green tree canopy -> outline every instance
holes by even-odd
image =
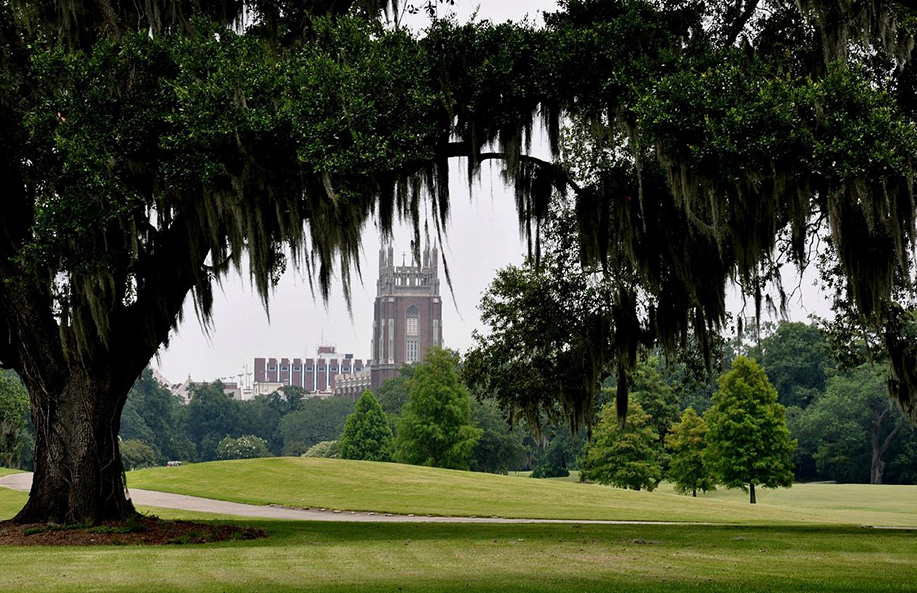
[[[735,359],[731,370],[720,377],[718,390],[713,397],[713,404],[706,414],[705,420],[709,428],[707,446],[707,458],[719,482],[729,488],[740,488],[750,493],[750,503],[756,503],[755,486],[760,485],[769,488],[790,487],[793,481],[792,458],[797,442],[791,439],[786,423],[785,409],[777,400],[777,394],[764,371],[754,360],[740,356]]]
[[[521,435],[517,432],[512,431],[497,402],[489,399],[473,399],[472,404],[472,420],[474,425],[481,430],[481,436],[472,453],[471,469],[474,471],[505,474],[510,470],[519,468],[523,462],[524,448]]]
[[[605,405],[600,412],[599,419],[594,430],[591,442],[587,445],[581,470],[582,479],[589,480],[622,488],[654,490],[662,478],[662,468],[659,451],[656,445],[658,437],[650,418],[638,403],[632,401],[627,420],[623,426],[619,423],[614,404]]]
[[[760,347],[760,355],[770,381],[777,391],[779,400],[785,407],[794,406],[805,408],[825,390],[829,370],[835,366],[831,359],[826,335],[816,324],[781,321],[775,331],[761,340]]]
[[[649,422],[658,435],[657,442],[660,452],[664,453],[664,441],[672,426],[678,419],[678,404],[674,390],[663,376],[660,367],[663,363],[658,357],[650,356],[645,360],[639,361],[634,371],[629,378],[631,385],[630,389],[633,400],[639,403],[644,412],[649,416]]]
[[[308,448],[322,441],[336,441],[340,438],[348,416],[354,411],[355,403],[348,397],[335,396],[330,398],[311,397],[304,400],[300,409],[283,417],[280,423],[280,431],[283,436],[285,454],[290,454],[288,448],[296,444]]]
[[[409,383],[410,399],[404,407],[395,444],[395,460],[404,463],[454,469],[469,469],[472,453],[482,434],[482,430],[473,426],[470,397],[467,389],[460,381],[456,372],[457,359],[449,351],[432,347],[427,353],[424,363],[415,366],[414,374]]]
[[[148,467],[153,467],[157,465],[157,457],[155,452],[146,442],[136,439],[126,439],[121,444],[121,453],[125,468],[125,470],[140,469]]]
[[[880,375],[868,364],[859,368],[832,376],[828,381],[826,391],[803,414],[798,423],[801,443],[811,451],[820,475],[827,479],[844,482],[882,483],[886,462],[886,453],[906,424],[901,414],[888,399],[884,383]]]
[[[218,458],[216,450],[219,443],[227,436],[235,438],[241,435],[242,429],[239,402],[233,399],[223,391],[223,384],[219,381],[211,383],[197,383],[192,386],[190,403],[182,410],[185,430],[196,447],[200,461],[210,461]]]
[[[333,458],[340,458],[340,442],[335,440],[336,441],[321,441],[313,445],[301,454],[304,457]]]
[[[393,442],[393,438],[386,414],[378,402],[370,391],[365,391],[357,402],[354,412],[347,417],[343,432],[340,439],[340,458],[373,461],[391,461]]]
[[[691,407],[684,411],[679,422],[674,424],[665,439],[665,444],[671,455],[669,460],[668,477],[675,485],[676,492],[684,494],[690,491],[695,498],[698,490],[704,492],[715,490],[716,483],[706,457],[708,427],[702,416],[698,415]]]

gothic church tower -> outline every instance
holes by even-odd
[[[374,391],[385,380],[397,376],[399,368],[405,363],[422,362],[426,351],[429,346],[442,346],[442,309],[439,291],[438,266],[438,249],[428,244],[422,255],[422,261],[407,265],[403,259],[401,266],[395,266],[392,246],[380,248],[379,261],[379,274],[374,310],[372,349],[371,384]]]

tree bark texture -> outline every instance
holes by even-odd
[[[36,428],[35,469],[29,501],[13,520],[19,523],[51,522],[63,524],[83,523],[94,524],[108,520],[123,521],[136,513],[127,493],[118,440],[121,412],[126,399],[101,372],[90,374],[75,368],[60,391],[47,393],[30,388],[33,420]]]
[[[749,487],[750,497],[750,504],[756,504],[756,498],[755,485],[754,483],[750,483]]]

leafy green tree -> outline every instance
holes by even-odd
[[[294,443],[306,449],[322,441],[335,441],[339,439],[343,431],[348,416],[354,411],[355,403],[348,397],[335,396],[330,398],[310,397],[303,401],[301,409],[290,413],[283,417],[280,423],[280,431],[283,436],[285,454],[291,454],[295,452],[288,448]]]
[[[133,439],[126,439],[121,444],[121,453],[124,464],[126,470],[139,469],[157,466],[157,457],[153,449],[144,441]]]
[[[659,358],[652,356],[643,361],[638,362],[634,371],[629,378],[631,382],[630,394],[634,401],[638,402],[645,413],[649,416],[651,425],[658,435],[657,442],[660,454],[664,454],[664,442],[672,424],[678,420],[678,404],[675,393],[672,387],[664,378],[660,370],[662,362]]]
[[[374,394],[388,419],[393,435],[397,433],[397,425],[404,406],[409,399],[409,381],[413,374],[414,367],[410,365],[403,365],[399,370],[397,376],[383,381]]]
[[[373,461],[391,461],[393,442],[393,436],[386,416],[378,402],[370,391],[365,391],[358,400],[354,412],[347,417],[343,432],[340,439],[340,454],[342,458]]]
[[[239,403],[224,393],[222,383],[218,381],[211,383],[198,383],[191,388],[191,400],[185,408],[183,420],[186,432],[195,446],[200,462],[218,459],[216,449],[220,442],[227,436],[235,438],[241,435],[242,429]]]
[[[828,380],[826,392],[807,409],[798,423],[799,440],[811,451],[820,475],[824,478],[841,482],[866,482],[874,484],[882,483],[887,460],[885,455],[907,424],[901,413],[888,398],[884,382],[871,365],[864,365],[855,369],[834,375]]]
[[[482,430],[473,426],[470,399],[467,389],[460,381],[456,373],[457,359],[449,352],[439,348],[430,348],[423,363],[415,366],[414,374],[409,384],[410,399],[404,407],[395,444],[395,460],[404,463],[452,469],[469,469],[472,453],[482,434]]]
[[[798,322],[781,321],[774,332],[762,339],[760,344],[761,358],[769,380],[777,391],[779,400],[785,407],[796,406],[804,409],[817,397],[825,391],[828,373],[834,366],[830,356],[826,335],[817,325]]]
[[[23,442],[23,432],[26,426],[25,415],[28,409],[28,393],[16,374],[8,370],[0,369],[0,467],[18,468]]]
[[[490,333],[473,332],[474,346],[466,354],[462,377],[478,397],[492,397],[514,416],[522,416],[529,426],[567,422],[575,432],[594,416],[599,385],[608,375],[611,361],[615,359],[610,311],[603,309],[615,289],[582,265],[576,235],[575,214],[571,202],[558,202],[542,225],[542,244],[539,258],[530,257],[522,266],[510,266],[499,271],[480,301],[481,318]]]
[[[591,440],[586,449],[581,471],[581,478],[622,488],[654,490],[662,478],[662,468],[656,443],[658,438],[651,419],[637,402],[631,402],[626,423],[622,426],[618,419],[618,414],[614,404],[603,406]]]
[[[797,442],[791,438],[786,424],[785,409],[777,400],[777,394],[763,370],[754,360],[741,356],[733,360],[732,369],[720,377],[718,390],[713,397],[713,404],[706,414],[705,419],[709,428],[707,444],[707,458],[718,482],[729,488],[740,488],[750,493],[750,503],[756,503],[755,486],[760,485],[769,488],[790,487],[793,481],[792,458]]]
[[[283,437],[279,429],[280,422],[284,415],[289,413],[290,407],[287,402],[283,392],[275,392],[268,394],[258,395],[250,400],[239,402],[240,421],[243,426],[242,432],[257,436],[265,441],[270,451],[276,455],[281,453],[283,446]],[[297,402],[298,407],[302,402]]]
[[[471,467],[472,471],[504,474],[521,466],[524,455],[524,448],[521,435],[518,431],[512,431],[497,403],[491,399],[479,400],[475,398],[472,402],[472,420],[475,426],[481,430],[481,436],[472,453]]]
[[[671,452],[668,474],[669,479],[674,482],[676,491],[683,494],[690,492],[695,498],[698,490],[705,492],[715,490],[716,483],[706,458],[706,454],[708,427],[702,416],[698,415],[691,407],[684,411],[679,422],[674,424],[665,440],[667,449]]]
[[[271,454],[264,439],[253,435],[244,435],[237,438],[227,436],[220,441],[215,449],[216,458],[223,460],[238,459],[248,459],[270,457]]]

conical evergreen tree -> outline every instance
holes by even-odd
[[[379,403],[370,391],[365,391],[357,402],[355,410],[347,419],[340,441],[341,458],[374,461],[391,461],[393,438],[386,416]]]

